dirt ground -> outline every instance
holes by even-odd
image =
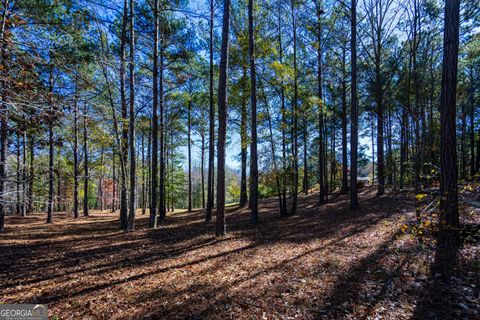
[[[204,224],[203,211],[170,214],[160,229],[147,229],[148,215],[138,215],[135,232],[127,233],[119,232],[118,213],[95,212],[88,217],[75,220],[67,213],[55,213],[53,225],[46,225],[44,213],[23,217],[6,217],[6,234],[0,236],[0,303],[48,303],[50,319],[449,319],[480,319],[480,245],[476,242],[464,245],[458,253],[458,262],[450,278],[444,280],[431,270],[435,255],[434,246],[411,235],[406,226],[412,224],[415,218],[414,196],[403,195],[375,197],[375,189],[362,190],[360,198],[361,209],[353,213],[348,208],[349,195],[333,195],[328,204],[317,206],[317,194],[299,197],[298,215],[280,219],[276,198],[260,201],[260,222],[256,228],[249,225],[249,209],[229,208],[227,219],[227,239],[214,238],[214,224]],[[469,219],[479,222],[479,211],[474,211]]]

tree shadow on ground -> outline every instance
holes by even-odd
[[[460,256],[461,246],[456,246],[451,248],[447,248],[437,245],[433,262],[430,269],[430,275],[420,293],[412,319],[429,319],[433,320],[448,319],[471,319],[480,318],[479,307],[478,300],[480,296],[480,288],[478,288],[480,280],[478,260],[466,260]]]
[[[410,255],[401,256],[392,270],[370,269],[389,254],[389,246],[397,234],[393,234],[375,250],[363,256],[349,258],[353,264],[339,274],[335,268],[335,255],[348,254],[342,252],[352,240],[374,230],[386,220],[393,219],[403,206],[396,198],[373,196],[374,191],[367,189],[361,193],[362,208],[354,213],[348,209],[348,195],[339,195],[327,205],[318,206],[316,194],[300,197],[298,215],[280,218],[277,199],[265,199],[260,202],[260,224],[250,226],[248,209],[228,208],[227,222],[228,238],[213,238],[214,223],[204,223],[204,210],[197,210],[192,213],[177,213],[168,216],[158,230],[147,229],[148,216],[140,216],[137,221],[137,231],[129,233],[118,232],[118,220],[113,215],[95,216],[81,223],[61,222],[46,233],[38,224],[26,229],[17,240],[14,233],[2,240],[0,256],[1,281],[0,290],[8,302],[31,302],[48,303],[54,307],[68,305],[72,300],[101,295],[124,286],[138,286],[138,291],[128,299],[128,307],[139,317],[148,313],[151,318],[174,317],[210,318],[217,311],[235,314],[243,309],[268,310],[280,299],[277,294],[293,295],[304,286],[296,275],[305,268],[302,261],[312,258],[316,270],[305,271],[307,280],[320,286],[324,276],[334,279],[333,289],[322,297],[314,292],[310,302],[302,296],[291,299],[304,309],[305,318],[335,317],[341,313],[331,305],[351,305],[358,300],[366,309],[361,314],[371,314],[378,302],[382,300],[394,281],[409,262]],[[362,285],[371,280],[378,284],[367,299],[362,294]],[[296,309],[290,306],[275,306],[277,315],[288,314]],[[262,289],[272,293],[256,292],[256,281],[263,282]],[[162,279],[162,284],[142,287],[156,279]],[[281,256],[282,250],[289,250],[289,256]],[[217,282],[209,280],[213,275],[220,278]],[[48,287],[39,293],[32,289]]]

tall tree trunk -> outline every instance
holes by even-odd
[[[350,206],[351,210],[356,210],[359,208],[357,191],[357,172],[358,138],[358,128],[357,83],[357,25],[356,8],[357,0],[352,0],[351,3],[351,66],[351,129],[350,127],[351,135],[351,167],[350,190]]]
[[[250,161],[250,177],[251,181],[250,190],[251,218],[251,222],[255,225],[258,221],[258,167],[257,144],[257,107],[256,84],[255,49],[254,31],[253,0],[248,0],[248,12],[249,46],[250,77],[250,91],[251,121],[251,138]]]
[[[129,91],[130,95],[129,108],[129,141],[130,163],[130,188],[129,209],[127,230],[133,231],[135,227],[135,215],[136,207],[135,209],[136,183],[136,164],[135,141],[135,81],[134,83],[135,75],[135,44],[134,21],[134,0],[129,0],[130,6],[130,37],[129,60]]]
[[[297,38],[296,21],[295,4],[294,0],[291,0],[291,13],[293,33],[293,53],[294,75],[294,85],[293,91],[294,91],[292,104],[293,122],[293,176],[293,198],[292,202],[291,215],[295,215],[297,210],[298,194],[298,182],[299,178],[298,171],[298,81],[297,58]]]
[[[395,186],[394,178],[395,166],[392,149],[392,113],[391,108],[389,108],[388,113],[387,134],[388,135],[387,142],[387,183],[392,186],[392,185]]]
[[[7,87],[6,89],[7,81],[7,54],[6,50],[7,46],[6,37],[6,30],[7,20],[10,15],[8,13],[9,2],[8,0],[4,2],[0,34],[0,39],[2,43],[1,48],[1,52],[0,54],[2,59],[1,63],[2,67],[2,78],[1,82],[2,86],[0,111],[3,116],[0,119],[0,234],[5,231],[4,227],[5,205],[6,202],[5,197],[6,163],[7,159],[8,145],[8,108],[6,103],[7,95]]]
[[[282,151],[282,197],[280,209],[280,215],[283,217],[287,216],[287,204],[286,200],[287,194],[287,172],[286,137],[286,115],[287,111],[285,105],[285,92],[284,83],[282,78],[280,83],[281,103],[281,117]],[[279,61],[282,65],[283,61],[282,33],[281,27],[282,25],[281,13],[282,11],[281,1],[279,1],[278,10],[278,32],[279,54]]]
[[[334,190],[334,186],[336,173],[336,132],[335,124],[337,119],[333,118],[331,122],[331,131],[332,129],[331,136],[331,153],[330,174],[330,181],[329,194],[332,194]],[[334,117],[335,117],[335,112],[333,116]]]
[[[319,194],[319,203],[322,204],[326,202],[326,194],[327,192],[325,186],[325,162],[324,137],[323,133],[324,127],[324,112],[323,89],[323,72],[322,63],[323,59],[322,44],[322,34],[321,15],[323,12],[321,6],[321,1],[316,0],[315,3],[316,8],[317,30],[317,44],[318,42],[317,51],[317,89],[319,102],[318,107],[318,124],[319,128],[318,155],[318,177],[320,193]]]
[[[112,152],[112,192],[111,207],[111,211],[113,214],[116,210],[116,200],[117,192],[116,188],[117,182],[116,176],[115,155],[115,150],[113,147]]]
[[[28,184],[27,199],[28,197],[27,204],[27,213],[31,213],[34,211],[33,196],[33,190],[35,174],[34,167],[34,150],[35,140],[33,134],[30,134],[29,139],[29,162],[28,171],[29,169],[28,176]],[[4,141],[3,138],[2,141]]]
[[[477,134],[478,138],[477,139],[477,144],[476,161],[476,166],[475,164],[476,169],[476,173],[480,172],[480,129]]]
[[[150,130],[148,134],[147,145],[147,150],[146,159],[147,165],[146,163],[147,171],[146,194],[145,195],[145,206],[146,208],[150,208],[151,204],[151,159],[152,153],[151,155],[152,139],[152,131]]]
[[[74,119],[74,138],[73,155],[74,169],[73,167],[74,173],[74,179],[73,202],[73,212],[74,218],[79,218],[79,211],[78,213],[79,206],[78,191],[79,186],[78,177],[79,173],[78,156],[78,98],[76,95],[74,103],[73,115]]]
[[[151,153],[152,151],[151,160],[151,181],[150,204],[150,209],[149,228],[157,228],[157,206],[158,172],[158,52],[159,30],[159,4],[158,0],[154,0],[154,31],[153,64],[153,92],[152,115],[152,140]]]
[[[303,154],[304,160],[303,158],[304,166],[304,173],[302,183],[302,188],[305,195],[308,195],[309,186],[308,171],[308,154],[307,150],[308,146],[308,132],[307,134],[308,128],[308,122],[306,119],[307,115],[304,115],[304,119],[303,124],[304,125],[303,132]]]
[[[52,98],[53,100],[53,65],[51,64],[49,68],[49,94],[50,114],[51,118],[49,122],[48,134],[49,152],[49,173],[48,177],[49,182],[48,184],[49,188],[48,195],[47,219],[46,223],[53,223],[54,195],[54,135],[53,131],[54,121],[54,108]]]
[[[192,212],[192,174],[191,153],[191,113],[192,103],[191,98],[188,104],[188,128],[187,132],[188,148],[188,212]]]
[[[240,193],[240,197],[239,206],[244,207],[247,203],[248,199],[247,194],[247,147],[248,143],[247,132],[247,84],[248,86],[246,73],[247,71],[247,66],[244,64],[242,68],[243,70],[243,79],[241,109],[241,121],[240,125],[241,147],[241,172]]]
[[[205,162],[204,164],[205,156],[205,133],[204,128],[202,123],[201,140],[201,204],[203,209],[207,208],[206,207],[205,202],[205,181],[204,172]]]
[[[141,199],[142,215],[146,215],[146,208],[147,204],[146,199],[146,184],[145,163],[145,132],[141,131],[141,160],[142,180],[141,193],[142,195]]]
[[[414,115],[413,119],[415,124],[414,131],[415,136],[414,175],[414,182],[416,190],[419,190],[421,184],[420,175],[422,163],[421,162],[422,142],[420,136],[420,125],[419,120],[421,111],[420,108],[420,94],[418,64],[418,59],[417,59],[420,40],[421,29],[420,4],[419,0],[414,0],[414,15],[413,46],[412,50],[413,76],[414,100]]]
[[[470,78],[469,101],[470,106],[469,111],[469,118],[470,125],[469,129],[470,151],[470,176],[474,176],[477,171],[475,167],[475,133],[474,129],[475,123],[475,93],[474,80],[473,67],[470,71]]]
[[[88,146],[88,139],[87,116],[87,105],[85,102],[84,106],[83,115],[84,120],[83,127],[83,138],[84,146],[83,144],[84,152],[84,194],[83,209],[83,213],[84,217],[89,215],[88,209],[89,211],[88,202],[89,179]]]
[[[467,174],[467,161],[466,148],[467,120],[467,116],[465,103],[461,103],[461,132],[460,137],[461,141],[460,142],[461,163],[460,178],[464,180]]]
[[[347,76],[346,65],[346,48],[342,45],[342,102],[342,116],[341,120],[342,126],[342,182],[341,193],[345,195],[348,191],[348,171],[347,138],[347,87],[346,80]]]
[[[27,156],[26,147],[27,141],[26,130],[24,130],[22,136],[22,189],[22,216],[25,217],[27,216],[27,205],[28,207],[27,198],[27,169],[26,154]]]
[[[440,229],[438,246],[447,249],[446,256],[441,258],[450,258],[449,255],[453,253],[453,248],[456,248],[460,241],[458,229],[459,225],[458,203],[456,149],[456,102],[458,59],[459,35],[459,12],[460,0],[446,0],[445,5],[444,53],[440,103],[441,141],[441,148],[440,203]]]
[[[230,0],[225,0],[224,5],[222,35],[221,55],[220,60],[220,72],[218,92],[218,114],[219,124],[217,153],[218,151],[217,170],[217,203],[216,236],[222,237],[226,236],[225,213],[225,153],[227,118],[227,93],[228,71],[229,43],[230,2]]]
[[[214,1],[210,0],[210,9],[209,32],[209,147],[207,189],[207,198],[206,223],[211,221],[213,205],[214,205],[214,165],[215,149],[214,145],[215,137],[215,113],[214,100],[213,83],[214,79],[213,64],[213,41],[214,7]]]
[[[126,70],[125,72],[126,54],[127,33],[128,11],[127,0],[124,0],[124,5],[122,21],[121,41],[120,48],[120,89],[121,101],[122,135],[120,147],[121,147],[121,153],[120,158],[122,164],[121,169],[122,169],[120,199],[120,219],[121,229],[126,230],[127,228],[128,209],[127,196],[127,170],[128,148],[128,129],[127,118],[128,112],[127,112],[126,89],[125,78]]]
[[[99,195],[100,209],[102,213],[104,210],[104,172],[105,168],[104,155],[104,147],[102,144],[101,148],[100,165],[100,173],[98,191],[99,189]]]
[[[262,91],[262,95],[264,100],[264,105],[265,105],[268,124],[269,132],[269,136],[272,156],[273,170],[275,177],[277,190],[277,194],[279,202],[279,207],[282,211],[282,197],[279,173],[278,169],[276,152],[272,124],[271,114],[267,95],[266,95],[264,87],[260,80],[260,86]]]
[[[61,157],[58,157],[57,160],[57,167],[56,171],[57,179],[57,194],[55,198],[57,211],[62,211],[61,198],[61,162],[60,164]],[[58,154],[61,155],[61,146],[58,146]]]
[[[401,124],[401,135],[400,158],[400,179],[399,183],[400,185],[400,189],[404,189],[406,174],[406,163],[408,156],[408,128],[409,126],[407,109],[406,111],[405,107],[402,111]],[[408,96],[408,91],[407,94]]]
[[[383,92],[380,71],[380,59],[377,63],[377,77],[376,81],[377,85],[376,101],[377,107],[377,174],[378,180],[377,195],[383,195],[385,187],[384,168],[384,115],[383,96]]]
[[[375,130],[374,125],[373,114],[371,117],[371,137],[372,155],[372,185],[376,184],[375,183],[375,138],[374,134]],[[378,195],[378,192],[377,193]]]
[[[162,27],[161,37],[159,63],[160,61],[159,70],[159,95],[160,99],[159,103],[160,119],[159,118],[160,126],[160,137],[159,141],[160,149],[160,168],[159,191],[159,215],[158,219],[160,222],[164,220],[166,215],[166,199],[165,182],[166,178],[165,141],[165,125],[164,116],[165,112],[164,99],[164,44],[163,29]]]
[[[17,131],[17,139],[16,162],[17,166],[16,175],[16,214],[19,215],[21,214],[21,165],[20,161],[21,155],[21,140],[20,131]]]

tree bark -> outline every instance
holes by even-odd
[[[204,128],[202,122],[201,141],[201,200],[202,208],[204,209],[206,208],[205,201],[205,181],[204,172],[205,162],[204,164],[205,156],[205,133]]]
[[[127,231],[133,231],[135,227],[135,215],[136,207],[135,209],[136,183],[136,163],[135,140],[135,63],[135,44],[134,21],[134,0],[129,0],[130,6],[130,37],[129,60],[129,91],[130,95],[129,108],[129,141],[130,163],[130,187],[129,210]]]
[[[20,161],[21,155],[21,144],[20,131],[17,131],[17,141],[16,160],[17,164],[16,177],[16,211],[17,215],[21,215],[21,165]]]
[[[240,193],[240,197],[239,206],[244,207],[247,203],[248,199],[247,192],[247,132],[247,100],[246,102],[247,94],[247,77],[246,73],[247,66],[243,64],[243,77],[242,81],[243,83],[242,90],[241,113],[240,133],[241,143],[241,172]]]
[[[225,153],[227,118],[227,94],[228,72],[229,42],[230,3],[230,0],[225,0],[224,3],[221,52],[220,63],[220,72],[218,92],[218,117],[219,121],[218,142],[217,151],[218,149],[217,172],[217,199],[216,236],[221,237],[226,237],[225,212]]]
[[[27,198],[27,169],[26,154],[27,156],[26,147],[27,141],[26,130],[24,130],[22,136],[23,143],[22,144],[22,151],[23,155],[22,156],[22,216],[25,217],[27,216],[27,205],[28,207]]]
[[[304,126],[303,131],[303,153],[304,171],[302,183],[302,188],[305,195],[308,195],[309,187],[309,183],[308,174],[309,176],[308,167],[308,150],[307,152],[308,146],[308,122],[306,118],[308,116],[304,114],[303,125]]]
[[[293,198],[292,202],[291,215],[295,215],[296,214],[298,198],[298,182],[299,178],[298,171],[298,100],[298,81],[297,58],[297,36],[296,23],[295,4],[294,0],[291,0],[291,13],[293,33],[293,58],[294,70],[293,99],[292,103],[293,123],[293,148],[292,152],[293,156]]]
[[[287,216],[287,205],[286,201],[287,193],[287,172],[286,137],[286,115],[287,111],[285,105],[285,92],[284,83],[282,78],[280,83],[281,103],[281,117],[282,151],[282,196],[280,210],[280,215],[283,217]],[[282,65],[283,63],[282,31],[281,28],[282,24],[281,13],[282,12],[281,1],[279,1],[278,10],[278,33],[279,55],[279,61]]]
[[[213,35],[214,13],[214,1],[210,0],[209,42],[209,147],[207,189],[207,209],[205,218],[206,222],[211,222],[212,212],[214,201],[214,165],[215,149],[214,145],[215,137],[215,113],[214,100],[213,83],[214,79],[213,64]]]
[[[121,180],[120,203],[120,222],[122,231],[127,229],[128,210],[127,195],[127,172],[128,146],[128,135],[127,114],[128,116],[127,107],[126,94],[125,75],[126,51],[127,31],[128,11],[127,0],[124,0],[124,5],[122,21],[121,41],[120,48],[120,84],[121,106],[122,112],[121,110],[122,126],[121,151],[122,175]]]
[[[348,191],[348,171],[347,138],[347,87],[346,80],[347,76],[346,65],[346,48],[342,45],[342,102],[342,116],[341,120],[342,128],[342,182],[341,193],[345,195]]]
[[[158,221],[162,222],[165,219],[167,206],[166,205],[166,192],[165,187],[166,176],[165,141],[165,125],[164,116],[165,112],[164,107],[164,44],[163,29],[162,27],[160,48],[159,57],[160,61],[159,70],[159,102],[160,120],[159,118],[160,126],[159,140],[160,150],[160,167],[159,190],[159,204],[158,202],[159,210]]]
[[[251,179],[250,192],[251,216],[251,223],[255,225],[258,221],[258,167],[257,144],[257,107],[256,84],[255,49],[254,31],[253,0],[248,0],[248,7],[249,51],[250,73],[250,94],[251,102],[250,100],[251,108],[251,138],[250,161],[250,175]]]
[[[84,106],[83,115],[84,120],[83,127],[83,137],[84,143],[83,147],[84,155],[84,191],[83,212],[83,216],[88,216],[89,214],[88,196],[89,184],[89,172],[88,145],[88,140],[87,117],[87,105],[85,102]]]
[[[112,152],[112,192],[111,211],[113,214],[116,210],[116,200],[117,192],[116,188],[117,182],[116,175],[115,156],[115,150],[113,147]]]
[[[317,40],[318,44],[317,51],[317,89],[319,102],[318,105],[319,110],[318,111],[319,139],[318,144],[318,177],[320,193],[319,194],[319,203],[322,204],[326,202],[326,194],[327,192],[325,186],[325,166],[324,168],[325,162],[324,137],[323,133],[324,127],[324,114],[323,87],[323,72],[322,63],[323,59],[322,44],[322,36],[321,13],[322,15],[321,1],[315,1],[316,8],[317,30]]]
[[[469,98],[469,102],[470,106],[469,111],[469,118],[470,125],[469,129],[470,149],[470,176],[474,176],[478,169],[475,168],[475,132],[474,128],[475,124],[475,93],[474,80],[473,67],[470,71],[470,79]]]
[[[7,67],[6,63],[7,57],[6,49],[7,45],[6,39],[6,28],[8,16],[9,16],[7,8],[10,2],[7,0],[4,5],[4,9],[2,15],[2,20],[0,32],[0,39],[2,42],[1,50],[2,66],[3,68],[1,84],[2,84],[0,110],[3,115],[0,119],[0,234],[5,231],[4,225],[5,207],[6,202],[5,195],[6,165],[8,146],[8,108],[6,102],[7,94],[6,83],[7,85],[6,77]]]
[[[74,103],[73,115],[74,119],[74,145],[73,149],[74,175],[74,179],[73,202],[73,212],[74,218],[79,218],[79,211],[78,213],[79,206],[78,191],[79,186],[78,177],[79,173],[78,156],[78,98],[76,95]]]
[[[357,29],[356,4],[357,0],[352,0],[351,3],[351,66],[351,129],[350,127],[351,135],[351,169],[350,176],[351,174],[350,183],[350,210],[357,210],[359,207],[357,191],[357,168],[358,146],[358,128],[357,83]]]
[[[188,148],[188,212],[192,212],[192,174],[191,153],[191,115],[192,103],[191,98],[188,104],[188,125],[187,123],[188,128],[187,132]]]
[[[28,184],[27,199],[28,197],[27,204],[27,213],[31,213],[34,211],[33,194],[33,190],[35,174],[34,167],[34,156],[35,158],[34,150],[35,140],[33,135],[32,133],[29,137],[29,164],[28,171],[29,169],[28,176]]]
[[[460,0],[446,0],[445,5],[444,51],[440,102],[441,142],[440,148],[441,158],[440,193],[441,195],[440,206],[440,229],[438,246],[451,250],[459,245],[460,239],[458,230],[459,224],[457,179],[456,130],[456,98],[458,63],[459,31],[459,14]]]
[[[154,31],[153,64],[153,91],[152,114],[152,140],[151,153],[152,151],[151,160],[151,183],[150,206],[149,228],[157,228],[157,200],[158,178],[158,45],[159,35],[158,16],[159,4],[158,0],[154,0]]]
[[[54,108],[52,98],[53,100],[53,65],[51,64],[49,68],[49,93],[50,115],[48,131],[49,155],[49,165],[48,184],[49,188],[48,194],[47,215],[47,219],[46,223],[51,224],[53,223],[54,196],[54,135],[53,131],[54,121]]]

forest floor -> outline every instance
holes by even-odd
[[[202,210],[170,214],[158,230],[147,229],[148,214],[137,218],[136,231],[129,233],[119,231],[118,214],[95,212],[88,217],[75,220],[68,214],[56,213],[54,225],[46,225],[44,213],[23,217],[6,217],[7,233],[0,236],[0,303],[48,303],[50,319],[480,319],[480,246],[478,241],[471,241],[458,250],[458,264],[454,266],[452,276],[446,279],[431,271],[435,255],[434,246],[428,238],[420,240],[416,235],[423,233],[415,222],[415,196],[398,194],[377,197],[373,188],[361,189],[360,199],[361,209],[355,212],[348,210],[349,196],[334,194],[327,205],[317,206],[317,194],[299,197],[298,215],[285,218],[279,217],[276,199],[260,200],[260,221],[257,227],[250,226],[248,209],[229,208],[227,219],[228,238],[220,239],[214,238],[214,224],[205,224]],[[464,223],[480,224],[480,211],[469,208],[462,219]]]

